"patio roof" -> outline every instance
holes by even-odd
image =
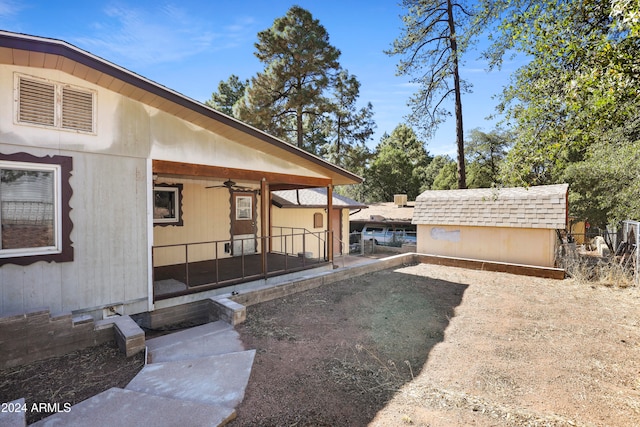
[[[323,187],[321,188],[311,188],[296,190],[281,190],[272,192],[272,201],[274,205],[280,208],[298,208],[302,207],[309,208],[324,208],[327,204],[327,189]],[[361,203],[339,194],[333,193],[332,203],[334,208],[339,208],[360,209],[367,208],[367,205]]]

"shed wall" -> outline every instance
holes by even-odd
[[[554,267],[556,238],[555,230],[549,229],[530,229],[436,225],[417,225],[417,249],[418,253],[474,259],[548,267]]]

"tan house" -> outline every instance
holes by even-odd
[[[295,190],[284,190],[272,192],[272,219],[274,224],[286,224],[286,226],[278,226],[273,230],[274,236],[278,232],[285,236],[290,235],[290,238],[275,239],[274,244],[279,244],[282,251],[289,252],[289,246],[293,247],[293,251],[311,258],[318,258],[322,256],[320,252],[324,246],[322,239],[327,229],[331,229],[333,237],[333,252],[335,256],[349,253],[350,210],[363,209],[368,206],[344,196],[334,193],[332,203],[333,209],[332,222],[330,228],[328,222],[328,213],[326,204],[327,188],[311,188]],[[320,233],[322,237],[317,239],[308,233],[304,239],[305,231],[310,231],[314,234]]]
[[[250,281],[268,281],[271,277],[312,267],[331,267],[333,256],[331,224],[345,220],[333,207],[333,186],[362,182],[360,177],[141,76],[62,41],[0,31],[0,221],[2,228],[0,255],[0,317],[45,308],[53,313],[71,313],[99,319],[113,314],[130,315],[205,299]],[[273,191],[322,188],[324,195],[317,196],[317,210],[323,217],[310,230],[308,218],[291,219],[272,203]],[[284,233],[296,223],[310,246],[321,248],[308,257],[298,257],[299,248],[279,245]]]
[[[546,267],[554,267],[556,248],[559,243],[557,230],[566,230],[567,224],[568,200],[568,184],[560,184],[524,188],[478,189],[427,191],[417,197],[412,223],[417,225],[417,252],[425,254]]]

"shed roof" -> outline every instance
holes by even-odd
[[[327,188],[306,188],[308,189],[290,190],[281,190],[272,192],[272,202],[277,206],[283,208],[297,208],[302,207],[309,208],[326,207],[327,203]],[[332,200],[333,207],[338,208],[348,208],[352,209],[365,208],[368,206],[344,196],[334,193]]]
[[[417,197],[412,223],[421,224],[457,225],[499,227],[560,229],[566,228],[567,210],[567,200],[568,184],[544,185],[543,186],[504,188],[426,191]]]

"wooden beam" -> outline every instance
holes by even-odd
[[[416,257],[418,262],[438,265],[496,272],[503,272],[513,274],[554,279],[561,280],[565,278],[565,271],[562,269],[515,264],[488,261],[432,255],[417,254]]]
[[[333,248],[334,238],[332,230],[333,218],[333,213],[332,196],[333,188],[330,184],[327,188],[327,219],[328,237],[327,241],[328,251],[328,260],[333,263]]]
[[[153,174],[190,178],[205,178],[228,179],[255,181],[262,181],[264,178],[269,184],[274,185],[288,186],[296,188],[313,187],[325,187],[331,184],[332,180],[328,178],[293,175],[271,172],[250,170],[233,168],[176,162],[161,160],[153,160]]]
[[[269,230],[268,222],[270,218],[267,220],[268,205],[270,205],[271,198],[267,182],[264,178],[262,181],[261,179],[260,198],[260,212],[261,234],[261,243],[262,265],[262,271],[266,278],[268,270],[267,259],[267,250],[268,250],[266,238],[268,236]]]

